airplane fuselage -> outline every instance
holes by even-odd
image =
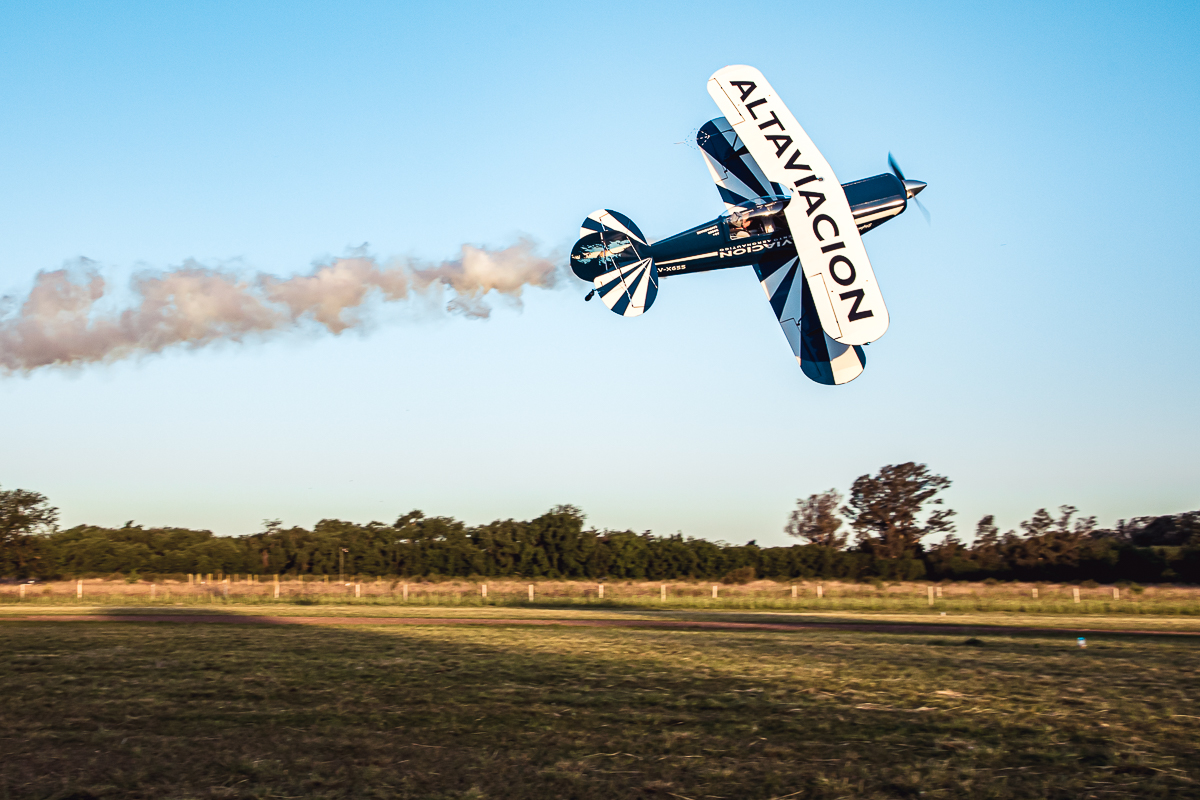
[[[651,244],[651,254],[660,276],[689,274],[758,263],[767,253],[795,256],[795,247],[782,211],[789,197],[761,197],[742,205],[749,207],[742,211],[730,211],[711,221]],[[860,233],[864,233],[905,210],[907,203],[907,193],[899,180],[891,174],[884,174],[843,185]]]
[[[722,225],[723,219],[718,219],[652,244],[651,255],[654,259],[660,276],[688,274],[726,268],[743,266],[755,263],[767,252],[790,253],[793,257],[796,251],[786,227],[777,232],[738,239],[730,239],[728,228]]]

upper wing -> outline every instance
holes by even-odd
[[[849,346],[835,341],[827,336],[821,327],[807,282],[801,278],[798,260],[795,256],[771,254],[753,266],[784,333],[803,372],[812,380],[827,385],[837,385],[847,383],[860,375],[865,367],[865,355],[861,346]]]
[[[779,184],[769,181],[725,117],[718,117],[700,128],[696,136],[696,141],[727,211],[748,200],[767,195],[785,195],[789,193]],[[885,173],[841,185],[851,207],[859,233],[863,234],[904,211],[907,206],[906,190],[901,181],[892,173]]]
[[[748,66],[729,66],[718,71],[709,79],[709,92],[767,180],[784,186],[794,196],[785,213],[821,325],[830,338],[847,345],[861,345],[878,339],[888,328],[888,315],[847,198],[828,163],[759,71]]]
[[[846,384],[862,373],[865,363],[862,348],[843,345],[825,336],[806,281],[797,278],[798,260],[793,256],[782,257],[772,254],[754,266],[761,284],[802,371],[814,381],[828,385]],[[717,118],[704,125],[697,133],[697,142],[723,202],[729,210],[739,203],[758,197],[785,194],[783,187],[768,180],[725,118]]]
[[[696,141],[727,210],[745,201],[758,197],[770,195],[784,195],[785,191],[780,185],[769,181],[725,118],[719,117],[703,125],[697,133]]]

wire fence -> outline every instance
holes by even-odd
[[[47,582],[0,584],[0,604],[179,605],[243,604],[466,606],[569,606],[743,609],[899,611],[992,611],[1049,613],[1163,614],[1200,615],[1200,587],[1176,586],[1097,585],[942,582],[849,583],[834,581],[756,581],[741,585],[691,581],[615,581],[611,582],[500,580],[424,580],[401,577],[220,575],[210,574],[148,579],[80,578]]]

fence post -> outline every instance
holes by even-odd
[[[25,597],[26,589],[26,584],[22,583],[19,589],[19,596],[22,601]]]
[[[1080,603],[1080,593],[1078,587],[1073,587],[1073,599],[1074,603]]]
[[[1031,591],[1032,598],[1034,599],[1038,599],[1038,591],[1037,587],[1033,587]]]
[[[666,584],[661,584],[660,589],[660,601],[665,601],[667,596],[667,589]]]
[[[485,582],[481,587],[481,598],[486,599],[488,595],[488,588]]]
[[[531,603],[534,599],[534,585],[529,583],[528,588],[528,599]]]
[[[602,583],[598,585],[598,598],[603,599],[604,597],[604,591],[605,587]]]
[[[1113,599],[1119,599],[1119,588],[1117,587],[1113,587],[1112,592]]]
[[[942,593],[942,588],[941,586],[937,586],[936,588],[935,586],[935,594],[938,599],[942,598],[943,594]]]
[[[279,575],[277,572],[274,576],[274,598],[277,599],[280,597],[280,580]]]
[[[821,584],[817,584],[816,591],[816,595],[819,600],[823,597],[823,587]]]
[[[718,585],[712,585],[712,598],[717,600],[718,596]]]
[[[794,600],[798,597],[798,588],[796,584],[792,584],[791,589],[791,595]]]
[[[402,591],[403,599],[406,603],[409,598],[409,587],[407,583],[404,583]]]
[[[355,590],[355,597],[358,598],[360,597],[361,584],[356,582],[354,586]]]
[[[83,594],[83,579],[77,579],[77,599],[82,598]]]
[[[935,601],[934,598],[934,587],[929,585],[927,595],[928,593],[928,605],[932,607]]]

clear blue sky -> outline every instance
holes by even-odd
[[[1071,503],[1101,520],[1200,508],[1199,338],[1200,6],[1187,3],[689,3],[685,4],[84,2],[4,5],[0,10],[0,295],[23,297],[37,273],[86,256],[119,283],[137,270],[170,268],[187,260],[289,276],[365,243],[379,256],[454,257],[462,242],[501,247],[529,234],[547,251],[569,249],[583,216],[601,206],[628,213],[654,239],[714,217],[722,208],[697,150],[681,143],[717,112],[704,87],[709,74],[728,63],[754,64],[767,75],[844,181],[883,172],[890,149],[911,177],[925,180],[932,225],[908,213],[865,237],[893,321],[888,335],[869,348],[866,374],[847,387],[820,387],[802,376],[752,274],[746,269],[667,280],[651,313],[630,321],[581,301],[586,285],[528,293],[522,310],[501,304],[488,322],[418,308],[379,308],[370,327],[336,337],[315,331],[80,369],[0,378],[0,485],[41,491],[63,510],[64,522],[175,524],[244,534],[268,517],[308,526],[323,517],[388,521],[413,508],[476,522],[533,516],[560,502],[578,504],[594,525],[776,544],[793,500],[900,461],[920,460],[955,482],[947,497],[967,535],[985,512],[1010,528],[1040,507]]]

